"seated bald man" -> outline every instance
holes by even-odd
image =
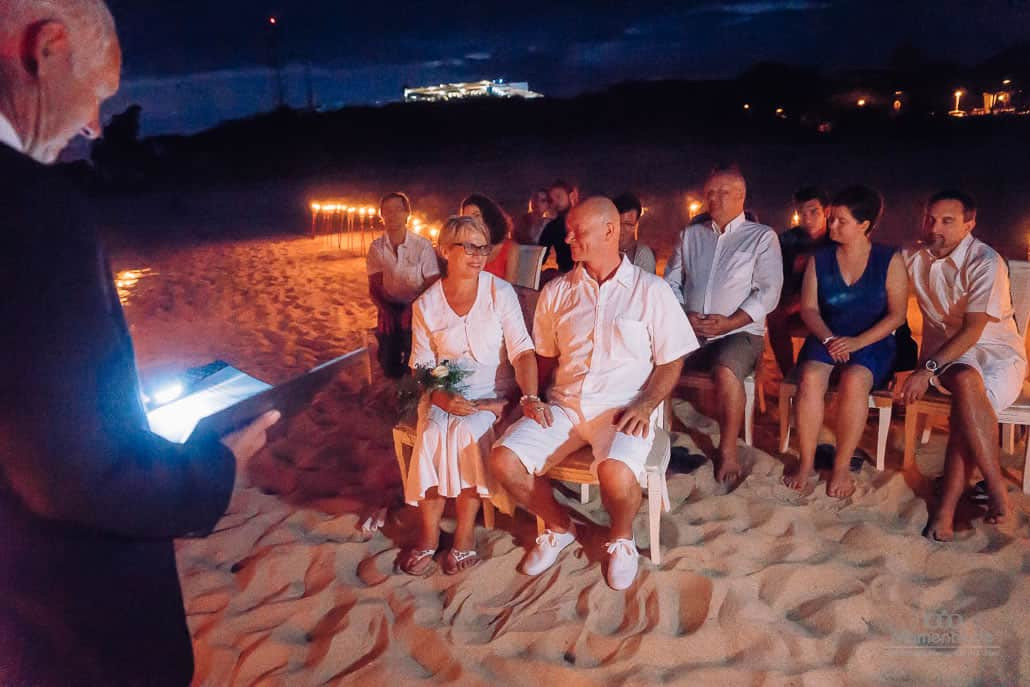
[[[699,346],[688,320],[669,287],[661,279],[632,265],[619,251],[620,216],[612,201],[600,197],[587,200],[568,213],[566,239],[577,267],[546,285],[540,296],[534,318],[534,337],[542,389],[548,389],[546,402],[532,395],[520,399],[524,417],[510,427],[491,453],[491,471],[519,504],[544,520],[547,526],[521,564],[526,575],[537,575],[547,570],[576,538],[569,512],[555,501],[546,472],[576,450],[590,445],[604,505],[611,517],[606,580],[614,590],[629,588],[637,574],[638,558],[631,523],[640,506],[645,463],[653,441],[658,406],[668,396],[680,374],[683,357]]]
[[[703,224],[697,218],[682,231],[666,266],[665,277],[685,311],[694,331],[702,340],[702,348],[685,361],[685,368],[692,371],[702,370],[710,372],[714,380],[720,436],[716,460],[716,478],[721,482],[734,482],[740,475],[737,441],[744,422],[745,402],[744,379],[754,371],[764,349],[765,319],[779,301],[783,278],[780,244],[776,233],[772,228],[749,219],[744,209],[747,188],[745,179],[736,167],[714,169],[705,183],[704,190],[708,213]]]

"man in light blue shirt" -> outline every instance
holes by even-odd
[[[716,464],[716,478],[721,481],[734,481],[740,473],[736,442],[742,426],[745,402],[743,379],[753,373],[764,349],[765,319],[777,306],[783,281],[782,259],[778,236],[772,228],[747,219],[744,212],[746,182],[737,168],[714,170],[703,187],[710,219],[702,224],[694,223],[682,231],[666,267],[665,277],[682,305],[703,347],[686,359],[684,370],[710,370],[714,379],[719,413],[720,439]]]

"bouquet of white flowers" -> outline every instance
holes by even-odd
[[[413,410],[422,394],[440,390],[461,394],[468,388],[462,381],[471,373],[454,362],[445,360],[436,365],[415,365],[413,377],[403,379],[398,390],[400,416],[404,417]]]

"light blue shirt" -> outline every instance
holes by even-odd
[[[743,332],[764,336],[766,316],[777,307],[783,282],[783,266],[778,236],[771,227],[747,220],[742,213],[728,223],[722,232],[714,222],[691,225],[682,230],[666,267],[665,279],[686,311],[731,316],[739,309],[747,313],[753,322],[722,336]]]

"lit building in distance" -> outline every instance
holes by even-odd
[[[507,82],[500,80],[487,80],[472,82],[444,84],[415,88],[404,88],[404,102],[431,102],[470,98],[492,97],[503,98],[540,98],[542,94],[529,90],[528,82]]]

